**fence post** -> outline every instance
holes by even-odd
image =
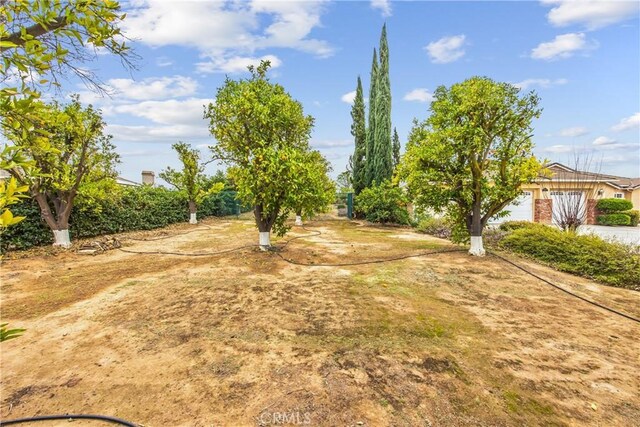
[[[347,193],[347,218],[351,220],[353,217],[353,193]]]

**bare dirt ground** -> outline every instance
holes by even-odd
[[[1,382],[0,415],[3,420],[44,414],[95,413],[116,416],[148,426],[324,425],[329,426],[519,426],[523,425],[594,426],[640,426],[640,326],[562,293],[494,257],[477,258],[460,251],[383,263],[333,267],[292,265],[275,254],[245,247],[237,251],[199,257],[126,253],[115,249],[95,256],[67,253],[4,261],[1,274],[2,321],[28,330],[21,338],[1,343]],[[308,223],[308,230],[296,228],[279,243],[299,235],[279,252],[283,257],[307,264],[345,263],[421,253],[450,247],[450,243],[401,228],[377,228],[354,222],[325,220]],[[151,241],[125,241],[124,249],[132,251],[215,252],[255,243],[258,235],[250,220],[220,219],[206,221],[194,229],[185,224],[164,232],[136,233],[135,237],[173,237]],[[608,287],[519,260],[522,265],[578,294],[640,317],[640,293]],[[64,422],[37,425],[68,425]]]

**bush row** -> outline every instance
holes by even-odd
[[[611,198],[607,198],[598,200],[596,206],[598,210],[604,213],[613,213],[630,210],[633,206],[631,202],[625,199]]]
[[[609,226],[637,226],[640,219],[640,212],[636,210],[632,210],[632,204],[629,200],[612,198],[598,200],[596,207],[602,214],[597,216],[597,224]]]
[[[526,225],[506,226],[510,231],[497,243],[500,248],[528,256],[554,267],[558,270],[594,279],[607,284],[628,289],[640,290],[640,255],[635,248],[623,244],[608,242],[596,236],[588,235],[579,235],[552,227],[539,224],[530,223]]]
[[[163,227],[170,224],[188,221],[189,216],[187,196],[180,192],[159,187],[140,186],[123,188],[120,195],[108,200],[104,200],[91,204],[84,204],[79,200],[74,207],[70,220],[70,234],[72,239],[139,230],[147,230]],[[8,229],[3,233],[0,247],[2,251],[28,248],[40,245],[51,244],[53,240],[51,231],[41,218],[39,207],[33,200],[26,200],[12,207],[12,212],[17,216],[26,216],[25,220]],[[223,191],[204,200],[198,208],[198,218],[236,214],[249,209],[241,208],[235,197],[235,192]]]
[[[612,213],[610,214],[601,215],[597,216],[597,222],[599,225],[614,226],[629,226],[631,223],[631,216],[621,213]]]

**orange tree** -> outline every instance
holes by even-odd
[[[260,234],[260,248],[267,249],[270,245],[270,234],[272,230],[278,235],[283,235],[289,228],[286,222],[288,216],[302,205],[308,212],[324,202],[324,198],[308,197],[324,191],[318,181],[310,178],[309,174],[313,171],[313,162],[323,162],[322,156],[310,155],[309,140],[314,121],[312,117],[304,114],[301,103],[293,99],[281,85],[270,82],[266,75],[270,63],[263,60],[258,67],[249,66],[251,77],[247,79],[233,80],[227,78],[224,85],[218,89],[216,100],[206,108],[205,116],[210,122],[210,131],[217,143],[210,147],[215,158],[228,164],[228,174],[237,187],[238,196],[244,203],[254,206],[255,221]]]

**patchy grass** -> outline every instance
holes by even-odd
[[[640,416],[640,405],[634,397],[640,387],[637,332],[634,325],[567,297],[494,258],[473,258],[464,253],[451,253],[377,264],[343,267],[306,267],[290,265],[272,253],[249,249],[213,257],[196,258],[129,254],[114,250],[94,257],[69,253],[7,262],[2,268],[2,320],[27,329],[23,337],[4,344],[1,355],[3,370],[0,416],[4,419],[40,413],[99,412],[150,425],[259,425],[265,414],[292,413],[308,416],[312,425],[480,425],[632,425]],[[400,228],[381,228],[345,221],[310,222],[308,231],[295,227],[279,244],[294,236],[308,236],[291,242],[280,252],[285,258],[316,264],[389,258],[447,247],[449,243]],[[206,221],[211,228],[162,240],[127,243],[134,250],[204,251],[219,250],[253,242],[257,236],[251,221]],[[582,279],[570,285],[574,291],[631,313],[640,306],[636,292],[604,287]],[[567,286],[572,277],[540,266],[528,266]]]

